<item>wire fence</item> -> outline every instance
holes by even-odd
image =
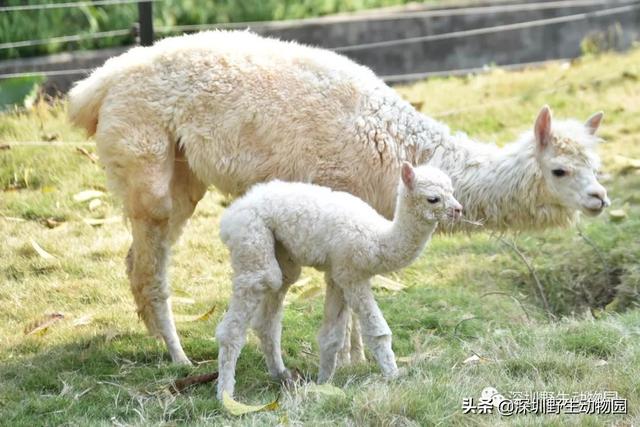
[[[614,2],[603,0],[565,0],[561,1],[538,2],[480,7],[469,7],[419,11],[403,11],[380,14],[362,13],[357,15],[355,19],[372,19],[377,20],[425,18],[429,17],[477,14],[494,14],[500,11],[525,11],[596,6],[607,6],[599,10],[543,19],[455,31],[394,39],[365,43],[358,43],[328,48],[340,53],[349,53],[403,46],[419,43],[429,43],[447,40],[474,37],[483,35],[505,33],[530,28],[555,26],[578,21],[582,21],[626,14],[640,9],[640,0],[618,0]],[[165,26],[154,29],[157,36],[179,33],[218,29],[261,28],[263,27],[276,28],[301,26],[321,22],[326,22],[326,18],[309,18],[311,19],[277,21],[271,22],[246,22],[223,24],[203,24]],[[121,29],[40,39],[17,41],[0,43],[0,50],[38,46],[54,43],[67,43],[112,37],[130,36],[137,31],[135,25],[128,29]],[[96,0],[32,5],[6,6],[0,8],[0,12],[25,12],[58,8],[76,8],[88,6],[104,6],[128,4],[151,4],[162,0]],[[0,80],[19,77],[78,75],[86,74],[92,70],[88,68],[72,68],[72,69],[13,72],[0,74]],[[383,80],[391,83],[446,74],[462,74],[471,70],[444,70],[446,71],[406,73],[382,76]],[[346,19],[340,16],[335,18],[338,21]]]

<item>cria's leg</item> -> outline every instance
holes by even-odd
[[[281,344],[283,301],[286,294],[289,288],[299,277],[301,270],[300,266],[295,264],[287,252],[282,245],[276,242],[276,255],[283,277],[283,282],[282,287],[278,290],[268,290],[262,302],[253,319],[252,327],[256,332],[260,340],[262,349],[270,375],[274,378],[284,380],[291,380],[291,374],[286,368],[282,359]]]
[[[360,327],[360,324],[357,315],[349,309],[350,313],[345,331],[345,340],[338,354],[338,366],[346,366],[352,364],[364,363],[366,360]]]
[[[357,364],[366,362],[366,358],[365,356],[361,330],[359,319],[358,319],[356,314],[352,313],[351,321],[350,348],[350,362],[353,364]]]
[[[369,281],[355,284],[349,284],[343,287],[345,298],[348,304],[358,316],[360,321],[365,342],[372,352],[382,371],[386,377],[394,377],[398,375],[398,371],[391,345],[391,332],[374,298]]]
[[[320,350],[320,366],[318,378],[318,383],[323,383],[329,381],[334,372],[336,364],[336,358],[338,351],[345,340],[345,332],[349,311],[345,304],[344,293],[328,275],[325,276],[326,282],[326,292],[323,323],[318,338]]]
[[[351,364],[351,339],[353,320],[354,315],[348,307],[345,307],[349,314],[347,316],[347,321],[345,327],[344,341],[343,342],[337,356],[337,366],[342,367],[347,366]]]
[[[260,274],[253,272],[248,274],[241,274],[234,279],[234,291],[227,311],[216,330],[216,336],[219,346],[218,362],[219,368],[219,373],[217,389],[217,396],[220,400],[225,391],[232,397],[234,391],[236,363],[246,339],[246,331],[253,316],[263,299],[267,287],[260,279]]]
[[[167,279],[167,267],[170,249],[170,220],[172,208],[172,202],[170,185],[173,171],[173,153],[167,153],[165,158],[148,158],[140,159],[140,163],[128,168],[127,172],[129,185],[125,200],[125,209],[131,223],[133,242],[127,258],[127,269],[133,294],[138,308],[138,313],[151,333],[163,337],[173,362],[185,364],[190,363],[182,348],[177,334],[171,309],[169,287]]]

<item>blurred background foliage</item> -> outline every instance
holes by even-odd
[[[161,0],[153,2],[155,28],[172,27],[178,25],[201,24],[297,19],[372,8],[406,4],[408,0],[214,0]],[[4,12],[0,13],[0,44],[28,40],[42,40],[58,37],[79,34],[91,34],[105,31],[130,29],[138,18],[137,4],[132,3],[52,9]],[[73,42],[51,42],[38,46],[0,49],[0,60],[43,55],[78,49],[92,49],[130,45],[135,41],[133,35],[126,35]],[[52,3],[31,0],[0,0],[0,6],[11,6]],[[430,0],[435,3],[439,0]]]

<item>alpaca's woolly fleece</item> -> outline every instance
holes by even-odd
[[[159,313],[170,312],[168,301],[158,310],[167,293],[166,260],[170,243],[175,241],[209,184],[231,195],[241,195],[254,184],[274,179],[315,183],[358,196],[387,218],[393,217],[396,189],[396,178],[402,161],[439,167],[452,178],[457,199],[465,205],[467,218],[484,221],[484,229],[538,229],[572,223],[578,210],[596,215],[607,194],[595,179],[592,143],[602,115],[591,118],[587,126],[576,122],[551,121],[547,110],[549,140],[541,141],[532,133],[503,148],[475,142],[465,135],[452,133],[447,126],[419,113],[366,68],[330,51],[264,38],[248,32],[216,31],[163,39],[151,47],[139,47],[110,60],[71,90],[69,108],[70,120],[95,135],[97,150],[106,172],[108,185],[124,202],[124,212],[132,221],[131,287],[146,325],[176,345],[169,349],[173,359],[186,363],[172,320]],[[552,175],[552,168],[565,168],[568,174],[560,179]],[[449,231],[465,229],[465,225],[450,227]]]
[[[327,273],[327,286],[345,297],[327,299],[324,323],[319,339],[321,355],[319,381],[327,381],[334,372],[337,352],[344,337],[344,302],[355,310],[361,321],[363,334],[385,375],[394,376],[397,370],[391,346],[391,332],[373,298],[369,282],[372,276],[405,267],[421,253],[439,221],[454,218],[462,208],[454,198],[450,179],[437,169],[425,165],[415,169],[405,162],[393,222],[385,219],[366,203],[350,194],[310,184],[275,181],[257,185],[225,211],[220,222],[220,237],[229,248],[234,272],[234,291],[229,309],[217,329],[219,348],[219,397],[224,391],[232,393],[235,367],[248,322],[267,294],[278,293],[283,284],[273,242],[278,241],[296,265],[313,266]],[[270,320],[253,317],[254,325]],[[273,344],[263,343],[263,348],[275,348]],[[274,341],[268,336],[261,336],[263,340]],[[277,313],[282,309],[278,306],[271,311]],[[271,361],[275,356],[266,356]]]

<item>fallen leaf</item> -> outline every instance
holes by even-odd
[[[57,258],[43,249],[35,240],[31,239],[30,238],[30,242],[34,250],[44,259],[49,260],[53,260]]]
[[[47,332],[50,327],[64,318],[64,314],[55,312],[55,313],[47,314],[42,318],[30,323],[30,324],[25,327],[24,332],[25,335],[43,335]]]
[[[300,301],[309,300],[317,297],[322,295],[323,293],[323,289],[322,287],[318,285],[314,285],[314,286],[309,287],[299,294],[297,296],[294,301]]]
[[[473,364],[477,363],[481,361],[481,358],[478,356],[474,354],[463,361],[463,364]]]
[[[57,191],[55,187],[51,186],[44,186],[41,190],[43,194],[52,193],[56,191]]]
[[[77,327],[87,325],[91,323],[93,319],[93,317],[91,314],[87,314],[73,320],[72,324]]]
[[[605,360],[601,359],[594,363],[594,366],[599,367],[608,365],[608,362]]]
[[[206,321],[212,316],[216,309],[216,304],[214,304],[208,311],[200,315],[188,316],[190,315],[175,315],[175,320],[179,322],[185,322]]]
[[[345,392],[341,389],[326,383],[324,384],[311,384],[306,387],[306,391],[312,393],[316,393],[328,396],[338,397],[345,398],[346,396]]]
[[[290,290],[290,291],[294,291],[305,286],[311,281],[311,277],[306,277],[297,281],[291,285]]]
[[[185,290],[181,288],[173,286],[171,290],[174,296],[175,295],[185,297],[191,297],[191,294]]]
[[[94,211],[95,210],[102,205],[102,201],[98,198],[97,198],[90,200],[89,206],[88,206],[90,211]]]
[[[397,292],[402,290],[406,288],[406,285],[396,281],[384,276],[377,275],[373,278],[372,285],[374,288],[378,288],[388,290],[393,292]]]
[[[27,221],[23,218],[13,217],[1,216],[2,219],[12,222],[25,222]]]
[[[223,400],[222,402],[225,409],[232,415],[236,416],[240,416],[245,414],[250,413],[261,411],[272,411],[277,409],[279,405],[277,400],[263,405],[249,405],[243,404],[234,400],[227,392],[223,392]]]
[[[84,222],[89,225],[94,226],[101,225],[118,223],[121,219],[118,217],[111,217],[107,218],[84,218],[83,221]]]
[[[51,229],[59,226],[63,223],[53,218],[46,218],[44,221],[44,223],[47,227]]]
[[[609,216],[611,221],[616,222],[620,222],[626,219],[627,215],[624,209],[617,209],[609,211]]]
[[[104,192],[96,190],[86,190],[78,193],[73,196],[73,200],[77,202],[84,202],[97,198],[104,196]]]
[[[81,147],[76,147],[76,150],[81,154],[87,157],[91,162],[95,164],[98,160],[97,156],[87,151],[85,148]]]

